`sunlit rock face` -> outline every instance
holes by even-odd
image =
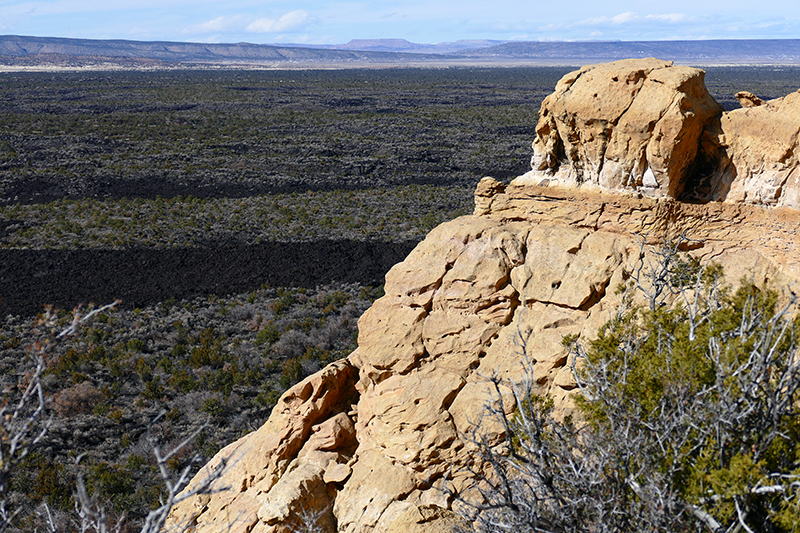
[[[569,410],[576,387],[563,339],[568,334],[591,340],[600,326],[611,318],[620,303],[614,289],[629,278],[643,259],[649,258],[665,231],[688,234],[697,257],[721,263],[731,281],[746,276],[756,282],[784,284],[800,279],[800,242],[795,234],[800,212],[729,203],[689,204],[668,200],[519,184],[505,186],[485,177],[475,194],[478,214],[462,217],[439,226],[386,276],[385,294],[359,320],[359,348],[344,360],[336,362],[285,392],[266,425],[221,451],[212,464],[230,456],[236,461],[220,483],[228,488],[215,495],[191,498],[174,509],[172,523],[193,521],[198,532],[232,531],[288,532],[313,515],[322,530],[358,533],[398,531],[454,531],[460,522],[442,485],[467,492],[475,481],[464,467],[475,467],[476,456],[467,436],[477,426],[490,441],[501,442],[504,428],[484,416],[486,406],[492,403],[510,413],[516,408],[508,388],[501,399],[492,393],[486,378],[496,374],[510,381],[522,379],[525,360],[541,393],[554,396],[557,412]]]
[[[550,180],[563,184],[573,184],[609,190],[637,191],[653,196],[679,197],[695,162],[704,128],[724,110],[705,89],[703,70],[673,65],[672,62],[653,59],[636,59],[584,67],[566,75],[558,82],[555,92],[544,99],[540,112],[532,163],[533,171],[527,178],[532,181]]]
[[[800,208],[800,102],[800,91],[766,102],[748,93],[738,99],[745,107],[724,114],[709,128],[704,139],[703,148],[710,163],[706,176],[698,184],[699,192],[695,195],[702,199],[783,207]]]
[[[745,90],[735,95],[743,108],[726,113],[705,89],[703,71],[653,59],[645,59],[586,66],[563,77],[542,105],[533,148],[532,171],[519,179],[522,183],[570,185],[612,191],[624,191],[656,197],[667,197],[696,201],[719,201],[800,208],[800,92],[767,102]]]

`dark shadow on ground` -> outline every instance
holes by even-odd
[[[0,316],[11,314],[33,314],[42,310],[44,304],[52,304],[58,308],[71,308],[78,304],[92,302],[100,304],[122,299],[124,307],[131,308],[153,304],[171,298],[185,298],[215,294],[219,296],[253,291],[265,284],[272,286],[313,286],[336,282],[383,285],[385,273],[395,264],[403,260],[416,243],[412,242],[395,243],[346,241],[317,241],[301,243],[268,243],[256,245],[211,245],[198,248],[98,250],[0,250]]]

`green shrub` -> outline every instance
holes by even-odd
[[[102,498],[110,500],[117,509],[125,509],[129,498],[135,491],[135,478],[122,466],[114,465],[104,462],[100,462],[90,467],[88,473],[86,481],[87,491],[91,494],[97,494]]]
[[[257,345],[272,344],[276,342],[280,339],[282,332],[277,328],[273,322],[269,322],[262,327],[256,335],[255,342]]]
[[[490,500],[481,508],[480,531],[492,531],[498,519],[518,530],[667,532],[682,531],[766,531],[785,533],[800,531],[800,379],[797,303],[794,297],[779,298],[778,292],[758,288],[745,281],[735,292],[719,285],[719,271],[709,268],[668,282],[680,297],[676,306],[624,309],[584,345],[575,337],[564,339],[576,361],[575,375],[581,394],[577,399],[577,418],[554,419],[550,398],[538,396],[533,380],[516,389],[517,412],[509,421],[500,409],[491,410],[510,431],[510,455],[500,455],[479,438],[475,439],[483,458],[490,463],[495,473],[484,481],[494,488],[486,492]]]
[[[145,347],[145,342],[140,339],[131,339],[126,343],[126,347],[129,351],[136,352],[143,352]]]
[[[44,501],[55,508],[61,510],[68,510],[73,506],[72,489],[72,481],[69,477],[63,465],[55,463],[39,453],[32,453],[25,459],[19,474],[11,483],[14,490],[26,495],[32,501],[39,502]]]
[[[210,366],[214,368],[218,368],[224,365],[228,361],[228,357],[223,348],[223,338],[217,335],[213,328],[207,328],[200,333],[196,341],[198,345],[192,351],[188,359],[188,363],[194,368],[206,366]]]
[[[218,398],[212,397],[204,400],[199,410],[208,414],[214,417],[218,417],[224,415],[225,411],[225,407],[223,401]]]
[[[185,369],[182,368],[175,371],[168,379],[168,385],[180,392],[190,392],[194,390],[198,387],[198,382],[193,373]]]
[[[301,380],[304,376],[303,366],[299,360],[295,358],[290,358],[282,363],[282,372],[278,382],[282,388],[287,389]]]

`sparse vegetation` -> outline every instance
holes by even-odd
[[[660,264],[623,291],[625,303],[615,318],[600,329],[596,339],[584,343],[576,338],[564,339],[572,352],[574,373],[580,389],[575,414],[554,416],[552,399],[532,393],[532,379],[513,386],[518,408],[514,416],[508,418],[500,408],[488,407],[509,436],[504,447],[494,447],[476,431],[473,440],[488,468],[479,497],[462,499],[480,531],[560,532],[751,531],[786,533],[800,531],[800,362],[797,354],[797,298],[743,281],[736,291],[720,284],[721,269],[678,259],[677,246],[665,246]],[[653,301],[651,288],[664,279],[670,280],[670,299]],[[632,293],[645,288],[648,307],[630,306]],[[681,275],[662,277],[665,272]]]
[[[567,68],[530,68],[526,69],[404,69],[341,71],[222,71],[132,72],[77,74],[5,73],[0,104],[0,172],[4,173],[0,203],[44,203],[65,198],[172,198],[178,196],[241,198],[274,193],[338,190],[361,190],[423,184],[466,188],[471,192],[477,177],[490,174],[503,179],[525,172],[539,104]]]
[[[182,441],[207,419],[209,425],[168,462],[173,472],[191,465],[196,453],[205,460],[227,443],[262,424],[284,388],[354,349],[357,318],[382,291],[364,279],[350,284],[312,277],[284,288],[261,287],[268,274],[247,251],[267,243],[306,244],[305,250],[325,250],[324,262],[335,262],[335,246],[318,246],[324,238],[373,243],[362,255],[371,259],[390,243],[415,242],[440,222],[471,211],[474,185],[483,174],[505,179],[526,172],[539,106],[565,68],[345,71],[197,71],[48,74],[42,73],[2,74],[0,92],[0,245],[6,269],[22,269],[21,276],[4,275],[0,293],[0,388],[10,401],[23,393],[34,362],[25,355],[36,338],[30,327],[36,318],[26,311],[59,298],[77,304],[74,288],[86,279],[94,292],[118,288],[115,256],[153,284],[148,293],[96,318],[94,323],[50,355],[42,372],[45,416],[53,415],[50,430],[32,449],[4,489],[23,511],[16,525],[27,530],[44,520],[42,503],[65,525],[74,508],[73,492],[78,475],[113,519],[125,511],[132,526],[142,523],[163,493],[157,463],[149,452],[148,431],[167,446]],[[776,69],[765,83],[762,71],[720,69],[706,76],[714,97],[747,89],[767,99],[796,90],[797,69]],[[191,292],[179,288],[177,264],[189,272],[188,263],[208,265],[219,284],[203,284],[207,277],[190,278]],[[10,287],[20,281],[52,284],[48,293]],[[234,285],[223,276],[249,269],[247,279]],[[285,248],[275,247],[259,253],[280,254]],[[18,295],[38,300],[21,306]],[[175,249],[190,249],[192,254],[167,254]],[[56,317],[66,327],[66,312]]]
[[[349,354],[356,345],[356,320],[378,293],[372,288],[353,284],[314,289],[266,288],[238,296],[201,298],[168,302],[139,309],[106,311],[68,342],[61,343],[42,361],[42,393],[48,400],[39,419],[51,418],[49,428],[10,479],[8,501],[18,502],[25,510],[19,516],[31,520],[38,504],[47,503],[51,511],[68,514],[74,509],[73,492],[78,475],[85,480],[88,495],[95,495],[104,506],[111,522],[124,513],[130,526],[138,528],[163,495],[162,481],[146,440],[152,434],[169,450],[206,422],[207,426],[179,453],[169,458],[171,470],[178,471],[190,464],[197,468],[196,454],[205,462],[226,444],[263,424],[282,391],[326,364]],[[13,401],[33,369],[34,361],[26,355],[40,336],[24,318],[8,317],[0,328],[5,342],[0,350],[0,385]],[[68,326],[68,313],[57,313],[54,323]],[[147,425],[161,413],[165,413],[155,424]]]
[[[428,231],[440,223],[471,211],[472,191],[466,188],[429,185],[404,185],[399,187],[264,195],[245,198],[160,198],[58,200],[49,203],[0,207],[0,219],[14,222],[6,227],[6,237],[0,241],[0,247],[46,249],[158,247],[201,247],[210,243],[226,243],[255,244],[265,242],[303,242],[331,239],[398,241],[421,240]]]

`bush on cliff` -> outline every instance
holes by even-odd
[[[687,279],[685,263],[681,265],[684,276],[668,276],[678,305],[655,305],[646,309],[625,307],[585,345],[568,338],[575,363],[574,369],[581,392],[575,415],[561,420],[554,418],[550,399],[532,394],[532,379],[514,388],[519,409],[508,419],[500,408],[494,410],[510,436],[501,452],[478,437],[474,439],[491,473],[483,477],[481,503],[465,499],[481,531],[591,532],[722,531],[800,532],[800,365],[795,297],[783,302],[776,292],[745,283],[737,290],[720,286],[719,271],[698,269]]]

